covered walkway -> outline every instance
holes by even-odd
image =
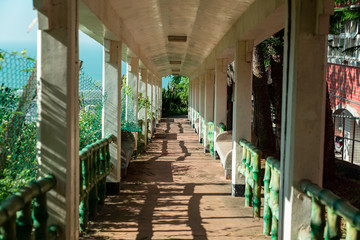
[[[37,149],[41,176],[50,176],[40,181],[45,187],[40,191],[36,187],[27,200],[26,211],[30,211],[29,198],[39,196],[42,204],[35,212],[48,209],[49,218],[35,219],[41,223],[34,232],[43,240],[48,233],[58,239],[79,239],[79,233],[87,229],[95,235],[107,235],[109,239],[218,238],[250,239],[255,238],[264,239],[261,220],[253,220],[251,208],[244,210],[244,195],[249,206],[253,203],[256,215],[263,215],[259,204],[261,185],[265,190],[265,234],[271,234],[273,239],[338,239],[342,233],[337,218],[345,219],[348,239],[360,239],[360,212],[322,188],[324,175],[324,144],[326,124],[326,55],[329,18],[334,9],[334,0],[239,0],[227,1],[205,0],[167,1],[127,0],[34,0],[34,7],[38,12],[38,56],[37,64],[38,128]],[[259,173],[265,169],[260,164],[261,150],[252,145],[253,87],[259,87],[255,82],[253,62],[258,44],[277,33],[284,28],[281,115],[280,159],[267,158],[264,180]],[[102,140],[93,143],[80,152],[79,139],[79,101],[83,90],[79,86],[79,29],[103,45],[103,69],[102,90],[107,93],[107,101],[102,110]],[[170,74],[187,76],[189,80],[189,121],[197,130],[197,137],[183,118],[161,123],[152,142],[148,147],[148,155],[135,160],[127,178],[123,181],[129,157],[147,143],[154,130],[151,123],[158,123],[163,109],[161,78]],[[16,239],[15,209],[9,209],[2,214],[6,220],[8,239]],[[86,226],[88,216],[95,215],[97,206],[103,203],[105,186],[119,197],[110,197],[92,226]],[[122,104],[122,84],[131,88],[134,104]],[[227,68],[233,63],[232,91],[228,90]],[[203,153],[204,148],[218,155],[224,168],[215,160]],[[20,225],[28,224],[28,229],[33,230],[31,215],[27,212],[28,219],[20,219]],[[133,126],[134,134],[123,133],[127,126]],[[131,109],[122,120],[122,106]],[[122,74],[122,62],[127,63],[125,80]],[[130,115],[134,117],[135,127],[127,121]],[[228,114],[232,120],[231,125],[227,122]],[[228,98],[232,102],[227,110]]]
[[[224,173],[219,161],[214,159],[208,154],[204,154],[202,145],[198,142],[197,137],[186,118],[168,118],[161,121],[156,131],[155,137],[148,147],[146,154],[139,156],[130,166],[128,175],[121,185],[121,193],[117,196],[108,196],[105,204],[89,227],[90,231],[83,239],[200,239],[262,239],[266,238],[262,233],[262,221],[253,218],[252,208],[244,208],[244,198],[231,198],[231,181],[224,178]]]

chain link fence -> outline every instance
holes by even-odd
[[[5,198],[10,192],[14,192],[27,183],[36,179],[38,175],[37,150],[37,101],[36,60],[27,56],[26,51],[20,52],[10,52],[0,49],[0,201]],[[102,110],[106,100],[106,93],[103,93],[101,82],[94,79],[86,75],[81,68],[79,74],[79,131],[80,149],[102,137]]]

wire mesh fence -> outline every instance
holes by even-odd
[[[141,131],[141,128],[138,121],[137,121],[134,104],[136,103],[134,100],[133,92],[131,88],[131,87],[126,84],[126,76],[123,76],[123,79],[121,93],[121,129],[124,131],[133,132],[137,132]]]
[[[334,126],[335,140],[335,158],[350,162],[357,165],[360,165],[360,137],[359,118],[347,115],[341,114],[343,115],[333,115]]]
[[[102,83],[99,81],[85,74],[82,68],[79,72],[79,133],[80,149],[81,149],[88,145],[93,143],[98,140],[102,139],[102,113],[103,107],[106,101],[107,94],[103,92]]]
[[[17,190],[20,186],[24,185],[28,182],[36,179],[37,175],[36,148],[37,131],[36,120],[36,71],[34,71],[36,64],[35,60],[27,56],[26,52],[8,52],[0,49],[0,177],[0,201],[6,197],[12,191]]]
[[[17,190],[28,182],[36,179],[38,174],[37,151],[37,101],[36,60],[27,56],[26,51],[20,52],[10,52],[0,49],[0,201],[5,198],[9,193]],[[79,75],[79,133],[80,149],[102,137],[102,113],[103,107],[106,102],[106,95],[103,91],[101,82],[90,77],[80,68]]]

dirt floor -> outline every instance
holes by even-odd
[[[100,207],[98,215],[90,223],[88,233],[79,239],[197,239],[201,240],[212,239],[268,239],[262,233],[262,219],[254,219],[252,215],[252,208],[244,207],[244,198],[238,197],[231,197],[231,181],[225,179],[225,173],[218,160],[214,160],[208,153],[204,154],[202,145],[197,141],[197,137],[190,125],[188,120],[184,118],[169,118],[163,120],[158,126],[154,139],[148,146],[146,153],[140,156],[130,164],[128,175],[122,183],[121,195],[108,197],[104,206]]]

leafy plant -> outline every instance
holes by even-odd
[[[162,110],[162,114],[164,117],[172,115],[177,115],[186,114],[188,110],[188,89],[189,79],[186,77],[180,75],[178,76],[174,76],[172,80],[170,82],[167,89],[163,89],[162,94],[162,104],[163,108]]]

